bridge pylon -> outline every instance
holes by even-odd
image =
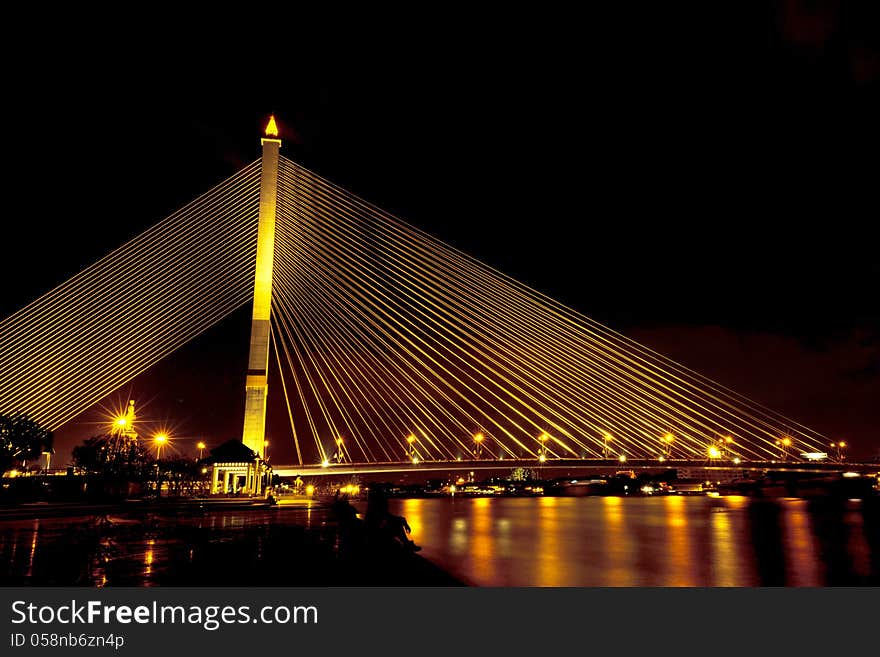
[[[261,141],[262,149],[261,176],[259,198],[259,211],[252,321],[246,387],[244,422],[242,442],[262,459],[264,454],[266,404],[268,387],[267,376],[269,350],[271,306],[279,152],[281,144],[275,119],[271,116]]]

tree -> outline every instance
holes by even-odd
[[[143,446],[135,440],[131,440],[125,437],[116,437],[104,435],[100,435],[88,439],[73,449],[72,456],[74,464],[79,468],[90,474],[99,474],[109,478],[123,479],[130,481],[143,481],[148,475],[151,463],[150,458]]]
[[[173,496],[188,495],[207,492],[207,478],[201,465],[189,458],[174,457],[160,460],[156,464],[159,483],[167,481],[169,494]]]
[[[27,415],[22,413],[16,413],[8,415],[0,415],[0,473],[31,460],[39,459],[42,453],[52,449],[53,434]]]

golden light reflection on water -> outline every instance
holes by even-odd
[[[732,530],[731,516],[727,508],[715,508],[711,514],[710,520],[712,547],[712,574],[713,580],[712,585],[726,587],[741,585],[739,578],[741,574],[740,557]]]
[[[632,560],[631,537],[627,532],[624,525],[624,500],[618,497],[602,497],[603,519],[605,542],[605,566],[602,579],[605,586],[632,586],[636,584]]]
[[[749,498],[741,495],[730,495],[723,498],[725,504],[729,509],[740,510],[747,508],[749,502]]]
[[[154,557],[154,553],[153,548],[155,541],[151,538],[148,542],[148,547],[145,553],[144,560],[144,576],[149,577],[152,573],[152,568]]]
[[[466,552],[468,543],[468,524],[466,519],[462,518],[454,518],[452,522],[451,529],[449,535],[449,547],[453,555],[460,556]]]
[[[538,528],[538,543],[536,553],[537,567],[537,586],[564,586],[566,579],[565,567],[568,562],[564,554],[560,554],[559,545],[560,536],[558,499],[554,497],[541,497],[539,501]]]
[[[757,500],[738,497],[663,497],[643,498],[478,498],[391,500],[393,512],[406,516],[413,530],[413,538],[425,548],[421,554],[470,583],[487,586],[776,585],[877,585],[880,581],[868,507],[857,502],[819,503],[796,500]],[[224,528],[224,540],[235,541],[239,531],[268,522],[265,516],[248,512],[224,517],[219,513],[191,519],[170,518],[163,527],[101,525],[98,532],[87,518],[31,520],[0,522],[0,585],[54,582],[61,576],[99,586],[115,581],[154,584],[153,578],[173,576],[177,566],[168,560],[178,555],[188,533],[175,534],[182,523],[214,531]],[[84,554],[87,571],[77,574],[73,560]],[[103,571],[108,556],[115,563],[114,578]],[[76,539],[71,527],[82,527],[88,541]],[[320,507],[313,508],[311,518],[320,520]],[[305,509],[297,522],[303,522],[309,513]]]
[[[405,499],[403,505],[403,515],[406,519],[411,529],[411,533],[410,538],[418,543],[422,536],[424,525],[422,514],[422,508],[424,500],[419,498]]]
[[[502,517],[496,520],[497,548],[497,553],[500,558],[509,558],[514,552],[515,546],[513,541],[510,518]]]
[[[785,499],[780,501],[781,507],[781,518],[783,547],[785,556],[786,586],[819,586],[822,580],[820,572],[818,551],[814,539],[806,500],[798,499]]]
[[[34,520],[32,532],[31,543],[29,555],[28,565],[26,573],[26,577],[30,578],[33,573],[34,556],[35,556],[38,540],[40,521],[38,520]]]
[[[473,566],[475,576],[479,579],[493,581],[496,576],[496,566],[492,512],[491,506],[493,501],[491,498],[475,498],[471,507],[471,527],[470,556]]]
[[[687,502],[684,497],[676,495],[663,497],[665,510],[665,524],[667,532],[666,545],[658,547],[666,551],[667,580],[663,585],[679,587],[696,585],[696,574],[694,566],[691,560],[691,551],[688,530],[688,520],[685,506]]]

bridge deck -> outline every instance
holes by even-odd
[[[562,469],[583,471],[596,470],[607,471],[630,470],[658,470],[682,468],[704,468],[724,470],[736,469],[751,472],[773,470],[779,471],[823,473],[838,473],[852,471],[865,474],[880,471],[880,464],[839,463],[834,462],[772,461],[754,461],[735,464],[729,461],[721,462],[701,460],[669,460],[661,462],[656,459],[630,459],[623,463],[615,459],[556,459],[541,463],[533,459],[483,460],[429,461],[414,464],[406,462],[353,463],[331,464],[327,466],[315,465],[283,465],[273,466],[273,472],[282,477],[309,476],[340,476],[360,474],[381,474],[500,470],[523,467],[541,471]]]

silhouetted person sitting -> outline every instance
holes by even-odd
[[[393,541],[406,548],[415,551],[422,550],[407,536],[412,531],[404,517],[395,515],[389,512],[387,497],[384,490],[377,486],[371,486],[369,493],[365,521],[369,538],[381,544],[388,541]]]
[[[350,503],[347,495],[340,495],[338,490],[331,506],[331,511],[338,524],[339,532],[341,556],[346,558],[356,556],[358,547],[363,537],[363,522],[357,518],[357,510]]]
[[[407,535],[411,533],[411,529],[404,516],[397,516],[389,512],[386,517],[386,522],[385,526],[386,530],[391,537],[399,542],[404,546],[415,551],[421,550],[421,547],[415,544]]]

